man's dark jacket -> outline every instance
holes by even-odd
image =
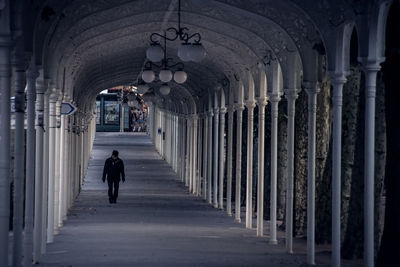
[[[124,182],[125,180],[124,165],[122,160],[118,158],[114,160],[111,156],[105,162],[103,173],[103,177],[102,178],[104,182],[106,178],[107,175],[107,180],[110,181],[110,180],[115,181],[120,181],[121,175]]]

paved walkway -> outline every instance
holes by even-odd
[[[224,211],[214,209],[200,198],[192,196],[183,185],[169,166],[155,151],[147,136],[123,133],[97,133],[92,157],[82,192],[76,200],[63,227],[55,238],[55,242],[47,245],[47,252],[38,266],[106,266],[110,267],[123,266],[298,266],[305,265],[305,253],[293,255],[285,254],[282,239],[278,246],[268,245],[268,238],[255,238],[255,230],[245,229],[244,224],[234,223],[232,217],[226,216]],[[101,178],[104,160],[111,155],[112,149],[118,149],[125,164],[127,181],[120,185],[120,195],[117,204],[108,204],[107,185],[102,183]],[[329,263],[329,254],[326,259]]]

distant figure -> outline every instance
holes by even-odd
[[[105,162],[102,179],[104,183],[107,175],[109,203],[116,203],[117,201],[119,185],[120,180],[122,175],[122,181],[125,182],[125,178],[124,167],[123,161],[119,158],[118,157],[119,152],[115,149],[112,153],[112,156],[105,161]],[[113,186],[114,188],[114,193],[113,190]]]

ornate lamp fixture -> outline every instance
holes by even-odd
[[[150,37],[151,45],[146,51],[146,55],[149,60],[153,62],[158,62],[162,60],[163,56],[163,50],[161,46],[159,41],[156,40],[156,36],[157,37],[163,38],[166,43],[166,40],[170,41],[174,41],[178,39],[178,37],[181,43],[178,49],[178,56],[183,62],[189,61],[200,62],[206,55],[206,51],[201,42],[201,35],[197,32],[190,35],[189,30],[187,27],[181,27],[181,0],[179,0],[178,13],[178,28],[171,27],[166,30],[163,35],[156,33],[152,33]],[[170,36],[167,36],[167,31]]]
[[[154,66],[161,69],[158,75],[159,80],[164,83],[160,88],[160,92],[164,95],[169,95],[170,89],[166,83],[170,82],[173,79],[177,83],[181,84],[185,82],[187,78],[187,74],[183,71],[184,65],[182,62],[174,63],[176,64],[171,64],[172,58],[167,58],[167,48],[166,43],[167,39],[166,36],[166,32],[164,32],[164,46],[158,45],[162,52],[161,66],[151,61],[146,62],[144,71],[142,73],[142,80],[147,83],[152,83],[155,79],[156,75],[152,68]],[[178,67],[178,70],[173,74],[172,70],[174,67]],[[157,55],[157,61],[160,54],[157,52],[153,55]],[[149,48],[150,50],[154,48],[153,46]],[[139,82],[138,88],[140,84]]]

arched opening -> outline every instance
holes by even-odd
[[[385,175],[385,187],[386,195],[385,210],[384,229],[377,261],[377,266],[397,266],[400,264],[399,260],[400,248],[398,245],[400,238],[400,220],[399,216],[400,190],[400,143],[399,139],[400,133],[400,128],[398,124],[398,116],[400,110],[398,102],[400,98],[400,77],[399,73],[400,65],[400,40],[398,37],[400,34],[400,1],[394,1],[388,15],[386,33],[386,61],[384,62],[382,70],[385,94],[386,127],[387,157]]]
[[[101,132],[106,131],[113,132],[117,131],[122,132],[147,132],[148,128],[147,122],[148,112],[148,107],[143,97],[136,86],[118,86],[101,91],[99,95],[96,96],[96,131]]]

